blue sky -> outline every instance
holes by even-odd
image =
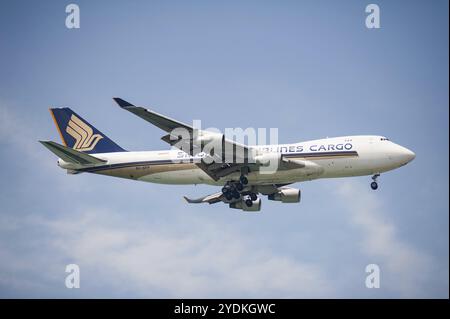
[[[377,1],[381,11],[381,28],[373,31],[365,28],[365,1],[136,1],[76,1],[81,11],[81,29],[69,30],[65,26],[65,1],[11,1],[2,3],[0,13],[0,152],[2,163],[0,186],[0,297],[127,297],[147,298],[280,297],[361,298],[448,297],[449,280],[448,115],[448,1]],[[414,151],[418,157],[406,167],[382,175],[377,193],[369,189],[370,177],[322,180],[295,185],[302,189],[302,203],[288,205],[264,200],[261,214],[244,214],[225,205],[188,206],[182,199],[182,195],[199,196],[218,190],[210,186],[171,186],[150,184],[86,174],[70,176],[56,166],[56,158],[36,142],[40,139],[60,140],[47,109],[51,106],[70,106],[124,148],[131,150],[166,149],[160,138],[163,132],[115,106],[111,97],[118,96],[185,122],[200,118],[206,127],[278,127],[280,142],[286,143],[331,136],[362,134],[382,134]],[[67,289],[64,284],[66,264],[77,263],[81,270],[81,289]],[[381,270],[381,288],[365,288],[365,265],[377,263]]]

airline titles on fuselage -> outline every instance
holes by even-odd
[[[256,146],[258,150],[264,153],[271,153],[275,152],[284,154],[293,153],[302,153],[309,152],[313,153],[320,152],[345,151],[349,151],[353,148],[353,144],[348,142],[344,143],[332,144],[314,144],[308,145],[296,144],[286,145],[260,146]],[[177,154],[177,158],[187,158],[192,156],[180,150]],[[206,154],[202,152],[193,157],[195,158],[203,158]]]

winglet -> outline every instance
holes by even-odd
[[[223,196],[222,192],[218,192],[220,193],[217,193],[209,195],[196,199],[191,199],[185,196],[183,196],[185,200],[189,203],[193,204],[194,203],[196,204],[201,203],[207,203],[211,204],[216,203],[221,201]]]
[[[170,133],[177,128],[184,128],[190,132],[194,131],[192,127],[188,125],[170,118],[147,109],[143,107],[136,106],[118,97],[114,97],[113,99],[121,108],[126,110],[138,116],[165,131]]]
[[[122,108],[128,108],[126,107],[134,106],[134,105],[120,98],[116,97],[114,97],[113,100]]]
[[[192,203],[201,203],[201,199],[200,201],[191,199],[186,196],[183,196],[183,198],[187,201],[185,202]]]

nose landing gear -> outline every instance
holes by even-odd
[[[372,181],[370,185],[370,186],[372,190],[377,190],[378,188],[377,178],[381,175],[378,173],[372,176],[373,183]]]

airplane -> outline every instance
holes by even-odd
[[[212,204],[220,202],[228,204],[230,208],[239,209],[245,212],[258,212],[261,208],[261,198],[257,195],[267,196],[269,200],[285,203],[299,203],[301,198],[301,190],[287,186],[291,184],[318,179],[373,175],[370,187],[375,191],[378,187],[378,178],[380,174],[406,165],[416,157],[413,151],[394,143],[384,136],[368,135],[346,136],[314,140],[290,144],[264,145],[245,145],[228,138],[224,134],[202,130],[170,118],[143,107],[136,106],[120,98],[112,98],[120,107],[149,122],[167,133],[161,139],[173,147],[169,150],[153,151],[126,151],[68,107],[49,109],[63,144],[50,141],[38,141],[58,157],[57,164],[70,174],[89,173],[99,174],[147,182],[167,184],[207,184],[222,187],[220,192],[194,199],[183,196],[188,203],[207,203]],[[220,146],[218,151],[203,152],[206,143],[213,143]],[[271,172],[263,171],[272,164],[276,164]]]

